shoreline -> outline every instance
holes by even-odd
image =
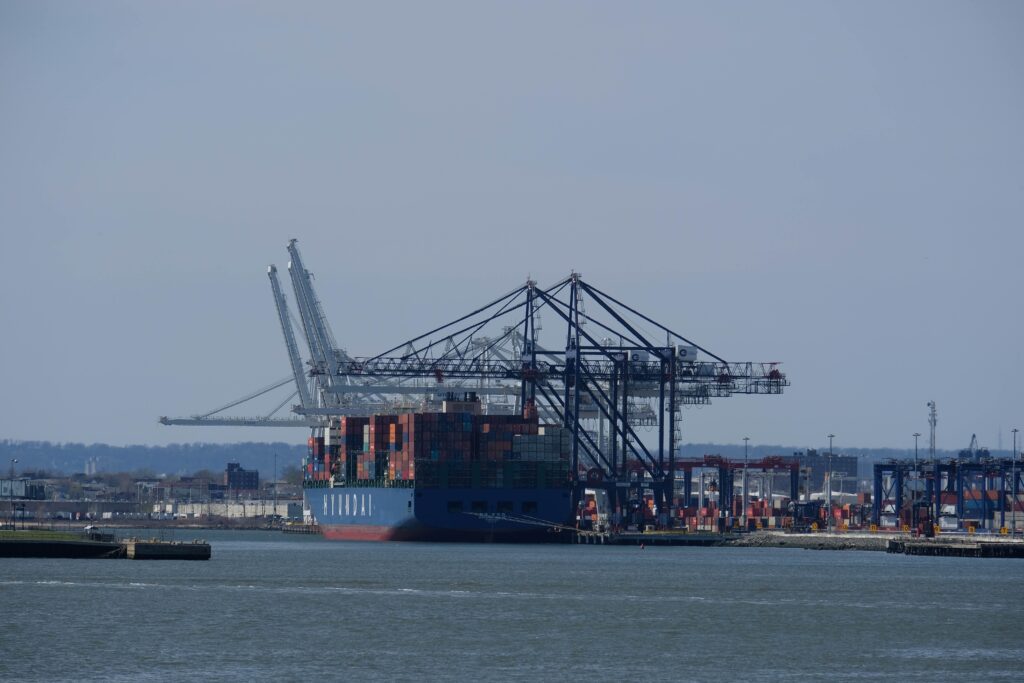
[[[864,532],[813,532],[805,534],[790,534],[774,531],[763,531],[725,541],[723,545],[734,547],[786,547],[813,550],[851,550],[913,554],[967,556],[972,552],[985,552],[985,548],[1003,548],[1004,554],[991,556],[1018,557],[1024,554],[1024,539],[996,534],[943,534],[933,537],[917,537],[908,533]]]
[[[142,529],[163,530],[167,529],[198,530],[280,531],[284,528],[303,526],[300,524],[288,525],[261,523],[251,523],[228,521],[199,522],[192,520],[187,522],[172,520],[96,520],[88,521],[83,520],[71,522],[65,521],[57,523],[38,523],[26,522],[23,527],[19,521],[17,531],[47,530],[80,532],[89,529],[128,529],[137,530]],[[3,527],[2,531],[16,531],[8,527]]]
[[[811,550],[829,550],[840,551],[851,550],[884,552],[889,541],[895,539],[910,539],[910,534],[870,533],[865,534],[855,533],[830,533],[824,532],[790,533],[771,531],[762,531],[749,534],[725,541],[723,545],[731,547],[758,547],[795,548]]]
[[[912,554],[932,554],[928,552],[921,552],[921,548],[945,548],[952,554],[980,546],[1005,545],[1024,549],[1024,539],[992,534],[945,534],[932,538],[922,538],[899,532],[818,532],[796,533],[773,530],[764,530],[744,534],[702,535],[698,540],[695,535],[681,534],[676,542],[652,535],[638,534],[616,540],[611,538],[606,541],[609,545],[665,545],[746,548],[794,548],[808,550],[892,552],[893,544],[903,547],[910,546],[918,550]],[[89,529],[102,530],[112,529],[165,531],[170,530],[190,531],[209,530],[240,531],[271,531],[285,533],[314,533],[301,524],[287,525],[250,524],[233,521],[221,521],[204,523],[193,520],[186,522],[171,520],[134,520],[134,523],[123,524],[88,522],[75,522],[52,525],[27,523],[24,532],[43,531],[82,533]],[[21,532],[6,529],[4,536]]]

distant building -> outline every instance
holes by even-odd
[[[231,495],[237,495],[240,493],[256,493],[259,489],[259,474],[257,470],[246,470],[241,467],[239,463],[228,463],[224,478],[224,484],[231,493]]]
[[[826,476],[829,470],[829,455],[809,448],[805,453],[794,453],[801,467],[801,488],[807,489],[808,483],[811,492],[825,491]],[[833,491],[855,492],[857,488],[858,468],[858,459],[854,456],[834,454],[831,459],[831,470],[833,474]]]
[[[24,479],[2,479],[0,482],[0,504],[4,501],[16,499],[41,500],[46,500],[45,488],[42,482],[31,482]]]

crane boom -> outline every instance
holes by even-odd
[[[322,375],[317,381],[322,389],[328,389],[333,383],[333,379],[337,374],[337,357],[331,336],[327,330],[321,309],[311,282],[311,276],[304,266],[296,244],[297,240],[291,239],[287,247],[290,257],[288,267],[298,308],[316,373]],[[337,396],[321,392],[321,400],[329,404],[338,405]]]
[[[277,310],[301,406],[305,408],[310,408],[314,405],[309,393],[306,377],[303,368],[289,314],[286,300],[278,279],[276,266],[272,265],[267,269]]]
[[[165,416],[158,419],[159,423],[168,426],[232,426],[251,427],[255,426],[278,427],[315,427],[320,423],[311,417],[302,419],[292,418],[241,417],[227,418],[203,417],[196,416],[189,418],[170,418]]]

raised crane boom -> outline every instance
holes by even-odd
[[[337,376],[337,358],[333,338],[328,329],[311,281],[311,275],[305,268],[297,247],[297,240],[291,239],[287,247],[290,257],[288,267],[293,286],[294,293],[308,344],[315,374],[324,375],[319,381],[321,389],[328,389],[333,383],[333,378]],[[338,395],[322,392],[321,399],[328,405],[339,405]]]
[[[292,283],[293,291],[314,366],[322,371],[327,370],[334,365],[333,360],[332,346],[318,320],[315,293],[312,286],[311,275],[304,267],[296,245],[297,239],[289,241],[287,249],[290,257],[288,269]]]
[[[268,267],[268,274],[271,284],[274,299],[287,349],[288,354],[301,406],[305,408],[313,408],[314,404],[309,393],[306,374],[304,372],[289,314],[286,300],[278,279],[276,266],[272,265]]]

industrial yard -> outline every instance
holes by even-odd
[[[268,268],[272,296],[292,370],[289,377],[217,409],[185,418],[160,418],[163,425],[216,426],[301,426],[312,430],[303,467],[306,504],[312,519],[333,538],[455,540],[548,539],[606,543],[717,543],[758,532],[847,534],[845,542],[809,542],[808,547],[878,547],[891,535],[925,538],[961,533],[1013,536],[1024,528],[1022,473],[1015,458],[994,458],[974,443],[956,459],[935,457],[936,404],[929,400],[929,456],[914,459],[874,462],[870,478],[859,477],[857,460],[833,451],[830,433],[828,453],[745,457],[741,460],[709,454],[697,459],[679,456],[682,409],[737,395],[775,396],[791,384],[780,363],[732,362],[573,274],[546,288],[531,279],[495,300],[375,355],[352,356],[337,343],[295,239],[287,243],[289,276],[299,317],[294,317],[274,265]],[[291,417],[233,418],[224,411],[281,388],[292,391],[277,408],[291,404]],[[556,321],[554,336],[540,325],[541,311]],[[299,351],[298,338],[306,340],[307,357]],[[854,531],[872,534],[855,542]],[[551,496],[562,490],[564,502]]]

